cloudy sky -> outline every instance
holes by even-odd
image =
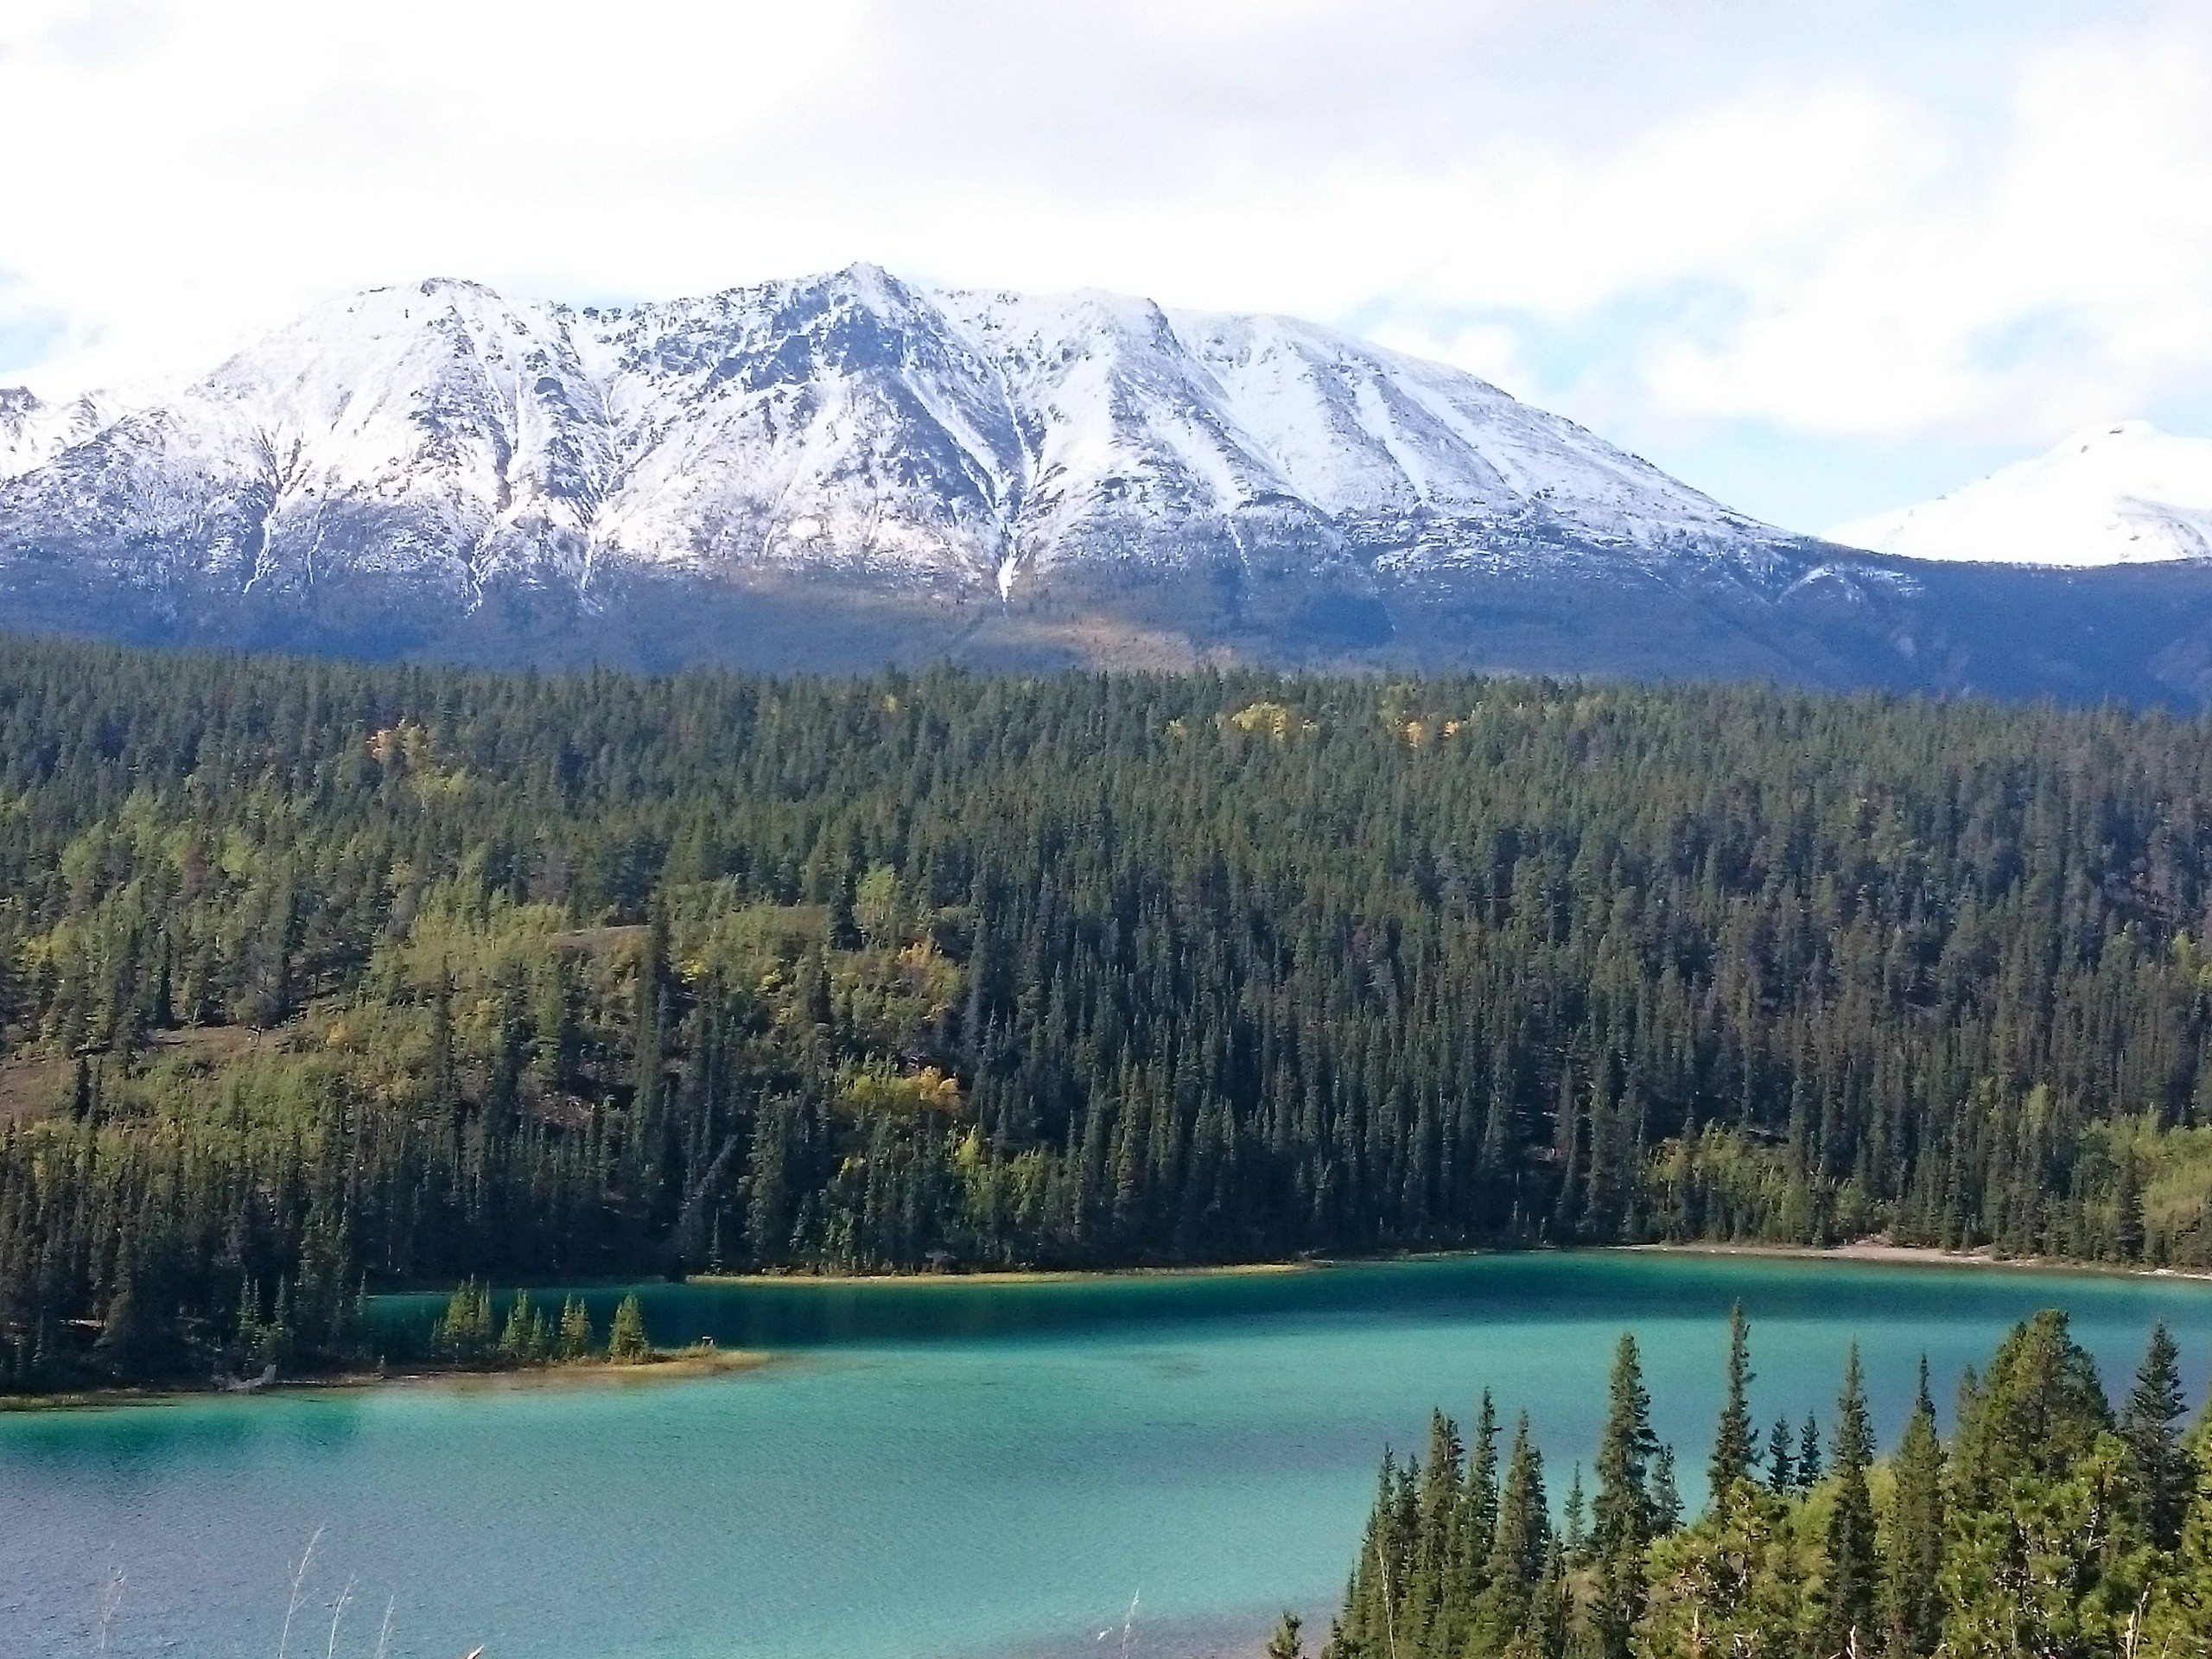
[[[48,391],[198,367],[318,296],[432,274],[472,276],[512,292],[589,301],[668,296],[870,259],[921,280],[1031,288],[1112,287],[1195,307],[1291,311],[1455,362],[1580,420],[1730,502],[1803,530],[1932,493],[2093,423],[2133,416],[2212,436],[2212,5],[2000,0],[0,0],[0,379]]]

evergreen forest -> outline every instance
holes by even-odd
[[[1621,1338],[1586,1502],[1578,1466],[1562,1506],[1554,1506],[1524,1413],[1505,1446],[1487,1394],[1470,1439],[1441,1414],[1433,1417],[1425,1457],[1383,1460],[1377,1495],[1339,1614],[1319,1652],[1328,1659],[2016,1659],[2022,1655],[2113,1659],[2212,1654],[2212,1449],[2202,1421],[2186,1429],[2177,1346],[2161,1325],[2117,1410],[2063,1313],[2045,1312],[2014,1328],[1982,1374],[1962,1378],[1951,1438],[1942,1439],[1923,1361],[1916,1405],[1893,1453],[1878,1458],[1857,1349],[1848,1358],[1824,1450],[1817,1418],[1760,1435],[1747,1405],[1751,1373],[1746,1329],[1738,1309],[1701,1513],[1686,1515],[1672,1450],[1655,1438],[1635,1339]],[[1307,1650],[1299,1619],[1287,1613],[1267,1650],[1270,1659],[1297,1659]]]
[[[2121,1262],[2212,1265],[2212,727],[2157,713],[1469,677],[1399,683],[1220,672],[1021,677],[938,671],[840,679],[504,673],[0,643],[0,1387],[31,1390],[358,1363],[365,1290],[743,1271],[975,1271],[1647,1240],[1835,1241],[1857,1236]]]

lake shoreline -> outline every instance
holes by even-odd
[[[1243,1263],[1216,1263],[1175,1266],[1152,1265],[1103,1268],[1015,1268],[992,1270],[899,1273],[806,1272],[741,1274],[709,1273],[687,1275],[682,1282],[691,1285],[808,1287],[1038,1285],[1181,1278],[1230,1278],[1307,1273],[1338,1266],[1366,1265],[1395,1260],[1433,1260],[1497,1252],[1468,1249],[1409,1255],[1333,1258],[1302,1258]]]
[[[773,1365],[780,1357],[771,1352],[748,1350],[683,1349],[667,1351],[643,1362],[589,1361],[508,1369],[413,1369],[385,1371],[358,1370],[283,1379],[264,1385],[91,1389],[22,1395],[0,1395],[0,1414],[178,1405],[214,1400],[290,1397],[421,1389],[464,1393],[525,1392],[630,1386],[738,1374]]]
[[[2045,1256],[2000,1256],[1987,1249],[1954,1251],[1871,1238],[1831,1246],[1702,1242],[1501,1249],[1488,1247],[1233,1263],[1097,1268],[986,1270],[924,1273],[826,1273],[703,1274],[690,1275],[682,1283],[715,1287],[825,1288],[1079,1285],[1183,1279],[1230,1279],[1317,1273],[1338,1268],[1423,1263],[1495,1255],[1589,1254],[1733,1257],[1904,1268],[1973,1268],[2212,1284],[2212,1272],[2093,1262]],[[735,1374],[774,1363],[780,1356],[768,1351],[674,1350],[645,1363],[616,1364],[607,1361],[502,1370],[358,1370],[280,1381],[268,1386],[91,1389],[38,1395],[0,1395],[0,1414],[173,1404],[217,1398],[422,1388],[479,1392],[602,1387]]]
[[[1597,1249],[1660,1255],[1727,1256],[1839,1262],[1890,1267],[1955,1267],[2171,1281],[2212,1282],[2212,1271],[2089,1262],[2056,1256],[2000,1256],[1986,1249],[1967,1251],[1948,1250],[1939,1247],[1901,1245],[1876,1238],[1827,1246],[1770,1243],[1669,1243],[1591,1247]]]

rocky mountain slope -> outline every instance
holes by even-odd
[[[2194,580],[2137,595],[1995,589],[1784,532],[1732,511],[1581,429],[1463,373],[1291,319],[1182,313],[1121,296],[927,291],[868,266],[688,300],[607,309],[515,301],[450,280],[369,291],[318,308],[185,386],[154,396],[48,405],[22,391],[0,393],[0,625],[166,641],[658,668],[701,660],[831,669],[945,657],[1002,665],[1230,661],[1767,676],[1805,681],[2197,699],[2212,683]]]
[[[1937,499],[1840,526],[1830,537],[1847,545],[1923,559],[2005,562],[2044,566],[2088,567],[2212,558],[2212,441],[2179,437],[2137,421],[2086,429],[2069,437],[2045,454],[2010,466]]]

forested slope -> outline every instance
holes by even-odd
[[[1902,1239],[2198,1263],[2212,1257],[2212,1069],[2206,1065],[2212,728],[2155,715],[1515,680],[899,675],[845,681],[506,676],[16,644],[0,660],[0,1366],[16,1385],[340,1356],[360,1286],[815,1264],[866,1268],[1211,1260],[1453,1244],[1705,1236],[1823,1239],[1885,1227]]]

